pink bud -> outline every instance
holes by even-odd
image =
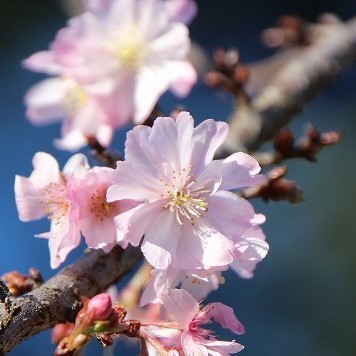
[[[90,300],[88,304],[87,313],[95,320],[104,320],[108,318],[112,312],[112,304],[110,296],[108,293],[103,293],[95,296],[91,299]]]
[[[52,331],[52,338],[51,336],[52,343],[57,345],[59,344],[61,340],[70,335],[74,328],[74,324],[68,322],[64,324],[56,324]]]

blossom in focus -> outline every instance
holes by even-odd
[[[24,221],[39,219],[47,215],[51,222],[51,228],[50,232],[36,236],[48,238],[51,255],[51,267],[55,268],[64,261],[68,253],[79,244],[82,233],[89,248],[100,249],[108,253],[117,242],[117,231],[114,220],[115,216],[137,206],[139,202],[126,199],[109,203],[106,200],[107,188],[114,183],[114,170],[106,167],[96,167],[90,168],[84,155],[80,154],[74,155],[65,166],[62,173],[59,169],[57,161],[49,154],[39,152],[34,157],[33,162],[34,170],[29,178],[16,176],[15,183],[15,196],[20,219]]]
[[[241,351],[244,347],[234,341],[221,341],[216,339],[211,330],[205,329],[202,325],[211,323],[212,318],[223,327],[228,329],[237,334],[243,334],[245,330],[243,326],[235,316],[233,309],[221,303],[210,303],[201,309],[199,304],[189,293],[182,289],[171,289],[167,294],[163,296],[163,305],[174,322],[179,326],[182,331],[181,340],[181,345],[184,351],[184,355],[229,355]]]
[[[100,248],[107,252],[111,250],[113,246],[117,244],[116,239],[116,227],[114,221],[114,217],[123,212],[137,206],[137,202],[126,199],[108,203],[106,200],[106,194],[108,187],[114,182],[114,170],[106,167],[93,167],[87,171],[86,175],[70,181],[67,188],[78,211],[77,219],[77,223],[84,237],[88,247],[96,249]]]
[[[264,221],[264,216],[255,213],[250,203],[228,190],[259,184],[264,181],[264,176],[259,174],[260,168],[256,160],[244,153],[236,153],[223,160],[213,160],[214,153],[226,138],[228,127],[226,123],[207,120],[193,129],[193,119],[188,112],[183,112],[178,115],[176,121],[168,117],[157,118],[152,128],[145,126],[138,126],[128,133],[125,151],[126,161],[117,163],[115,184],[108,189],[107,197],[109,202],[126,198],[144,202],[116,217],[115,221],[118,229],[118,241],[126,241],[136,247],[144,236],[141,248],[148,262],[157,269],[165,269],[169,268],[190,270],[228,267],[234,260],[235,241],[243,238],[243,233],[248,229],[257,226]]]
[[[178,96],[186,96],[197,79],[196,72],[186,58],[190,47],[188,30],[184,23],[188,21],[194,16],[196,8],[194,2],[185,0],[117,0],[113,1],[86,1],[87,11],[80,15],[69,20],[67,27],[59,31],[49,50],[36,53],[22,62],[27,69],[55,76],[51,82],[47,81],[30,90],[26,97],[28,108],[27,114],[30,120],[37,123],[44,123],[59,117],[63,119],[63,148],[84,145],[88,121],[91,133],[104,145],[111,141],[111,129],[122,126],[132,120],[137,124],[146,120],[162,94],[168,89]],[[74,99],[75,108],[68,109],[68,98]],[[51,91],[42,97],[45,86],[48,90],[51,84]],[[73,88],[68,82],[75,83]],[[70,142],[74,134],[74,143]]]
[[[71,179],[78,178],[86,173],[88,166],[87,160],[84,155],[78,154],[72,157],[67,163],[61,173],[57,161],[49,154],[42,152],[37,152],[33,159],[33,164],[34,170],[28,178],[17,175],[15,179],[15,198],[20,220],[25,221],[38,220],[46,215],[51,222],[51,226],[50,231],[36,236],[49,239],[49,247],[51,258],[51,267],[56,268],[64,261],[69,252],[79,244],[80,240],[80,230],[77,223],[78,215],[78,210],[72,206],[70,194],[67,189],[67,182]]]

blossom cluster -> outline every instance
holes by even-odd
[[[53,340],[57,345],[55,355],[71,355],[82,348],[89,342],[91,335],[95,334],[100,341],[107,346],[113,343],[112,335],[118,334],[141,340],[146,352],[140,354],[169,356],[192,355],[227,355],[241,351],[243,346],[234,341],[219,341],[205,326],[214,320],[224,328],[228,329],[237,334],[241,334],[245,331],[243,326],[237,318],[231,308],[221,303],[211,303],[203,307],[187,292],[182,289],[170,289],[164,299],[162,309],[163,318],[169,318],[168,322],[151,316],[150,322],[134,320],[127,317],[127,312],[123,306],[118,303],[112,304],[109,293],[104,293],[97,295],[88,301],[84,300],[84,306],[79,312],[74,323],[58,324],[53,331]],[[146,315],[151,311],[146,310]]]
[[[103,146],[108,146],[111,141],[114,129],[123,126],[131,121],[136,124],[144,122],[150,114],[161,95],[168,89],[178,96],[186,96],[197,79],[195,70],[186,58],[190,47],[188,28],[184,25],[194,17],[196,6],[192,0],[128,0],[122,1],[102,0],[98,1],[86,0],[86,11],[80,15],[69,20],[68,25],[59,31],[49,50],[37,52],[23,61],[23,65],[29,70],[48,74],[53,77],[44,80],[30,89],[25,98],[28,120],[38,125],[63,120],[62,129],[62,138],[55,141],[56,147],[74,151],[86,145],[88,137],[94,136]]]
[[[152,127],[138,125],[127,136],[124,161],[118,161],[116,169],[101,167],[89,168],[85,155],[77,154],[70,159],[61,172],[55,159],[46,153],[37,153],[33,159],[34,170],[29,178],[17,176],[15,182],[16,201],[21,221],[28,221],[47,215],[51,221],[51,231],[37,236],[49,239],[52,267],[56,267],[65,260],[68,253],[79,244],[81,233],[90,248],[101,248],[108,252],[116,243],[123,247],[140,245],[145,258],[154,268],[151,279],[142,296],[141,304],[154,303],[164,303],[172,288],[180,287],[188,292],[197,300],[201,300],[212,290],[218,288],[221,278],[221,273],[230,267],[243,277],[251,277],[256,264],[264,258],[268,250],[260,224],[264,222],[264,216],[255,213],[250,203],[229,190],[260,184],[264,181],[264,176],[259,174],[260,168],[256,160],[249,155],[239,152],[221,160],[213,160],[214,153],[225,139],[229,129],[226,123],[207,120],[194,128],[193,119],[188,112],[181,112],[175,120],[169,117],[158,117]]]
[[[192,0],[85,0],[86,12],[68,21],[68,26],[60,31],[48,51],[36,53],[23,62],[27,68],[55,76],[34,86],[26,95],[27,115],[33,123],[42,123],[59,118],[63,119],[62,138],[55,143],[58,147],[75,150],[85,145],[89,137],[95,137],[104,147],[109,144],[114,129],[130,121],[136,125],[127,135],[125,146],[125,159],[117,162],[116,168],[90,166],[84,154],[73,155],[61,170],[55,157],[43,152],[36,153],[33,159],[33,171],[29,177],[15,176],[15,196],[20,219],[26,222],[47,216],[50,221],[50,231],[36,236],[48,239],[52,268],[57,268],[66,258],[70,251],[78,246],[83,236],[88,247],[108,252],[115,246],[139,246],[152,271],[140,299],[140,306],[157,304],[162,306],[174,324],[173,328],[158,321],[145,325],[141,322],[139,336],[160,353],[160,348],[170,355],[228,355],[244,348],[235,342],[218,341],[210,330],[200,327],[212,318],[235,333],[240,334],[245,330],[230,308],[219,303],[212,303],[201,309],[199,302],[223,282],[223,272],[230,268],[243,278],[252,278],[256,265],[267,255],[268,247],[260,225],[265,221],[264,215],[255,213],[252,204],[234,192],[239,189],[263,184],[266,180],[257,161],[246,153],[237,152],[224,159],[214,160],[215,153],[225,140],[229,129],[229,124],[208,119],[196,126],[190,113],[183,111],[174,117],[155,117],[152,127],[141,125],[149,116],[162,93],[169,88],[179,95],[186,95],[196,80],[196,73],[186,58],[189,47],[188,31],[185,25],[195,15],[196,7]],[[106,316],[115,327],[111,332],[118,332],[118,322],[127,323],[125,318],[112,318],[111,306]],[[81,334],[93,320],[93,313],[79,321]],[[108,298],[97,299],[99,304]]]

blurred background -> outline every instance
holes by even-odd
[[[356,69],[351,67],[315,99],[291,125],[298,138],[306,122],[313,122],[321,132],[338,128],[346,134],[341,143],[320,153],[316,165],[303,161],[290,161],[288,177],[296,181],[303,188],[306,201],[297,205],[282,203],[253,201],[256,211],[267,215],[264,230],[270,245],[270,253],[258,267],[254,279],[243,280],[232,273],[226,273],[226,284],[209,297],[209,301],[221,301],[234,307],[237,315],[246,327],[246,334],[236,339],[246,347],[241,355],[256,356],[350,356],[356,354],[355,328],[356,318],[356,287],[355,283],[356,263],[356,216],[355,212],[356,194],[355,138],[356,132]],[[23,223],[18,220],[13,191],[14,178],[16,174],[27,176],[32,172],[31,158],[38,151],[45,151],[55,155],[62,166],[71,154],[54,150],[52,140],[59,135],[59,125],[36,128],[27,122],[24,115],[23,96],[27,89],[44,77],[23,70],[20,65],[21,60],[39,50],[46,49],[56,33],[65,23],[67,16],[58,2],[45,0],[1,0],[0,5],[0,224],[0,274],[14,270],[27,274],[29,267],[37,267],[46,280],[57,272],[50,269],[47,241],[32,237],[37,233],[48,231],[48,221]],[[355,0],[342,0],[236,1],[232,0],[208,1],[200,0],[199,13],[191,26],[191,37],[210,54],[215,47],[239,47],[244,62],[250,63],[271,55],[273,51],[263,47],[260,38],[261,31],[274,25],[277,18],[283,14],[297,14],[312,22],[323,12],[334,12],[345,21],[355,15]],[[170,95],[165,95],[161,103],[167,113],[177,104],[183,104],[198,121],[208,118],[223,120],[227,118],[232,109],[232,97],[199,84],[186,100],[178,100]],[[23,343],[11,352],[11,356],[50,355],[54,351],[49,330]],[[122,130],[117,135],[113,148],[123,151],[126,130]],[[115,348],[115,355],[136,355],[138,350],[120,346]],[[67,262],[71,263],[82,256],[83,245],[70,255]],[[100,355],[102,351],[94,341],[86,355]],[[231,339],[235,336],[220,334]]]

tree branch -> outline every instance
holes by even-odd
[[[74,320],[81,300],[81,296],[91,297],[101,292],[127,274],[137,263],[141,257],[141,253],[139,249],[131,247],[124,251],[118,245],[110,253],[106,254],[100,250],[91,251],[85,258],[64,269],[40,287],[25,295],[16,298],[11,296],[6,298],[4,303],[0,303],[0,356],[4,355],[22,341],[40,332],[48,329],[59,323]]]
[[[225,154],[235,152],[240,150],[255,151],[265,142],[271,139],[277,132],[291,121],[318,92],[322,88],[336,76],[356,58],[356,17],[344,23],[332,18],[333,22],[309,25],[308,33],[309,39],[309,44],[301,47],[286,49],[271,59],[264,61],[259,65],[251,66],[251,84],[247,83],[247,91],[251,87],[261,86],[263,83],[263,88],[255,98],[248,102],[241,100],[238,104],[229,121],[230,125],[229,135],[222,148]]]

